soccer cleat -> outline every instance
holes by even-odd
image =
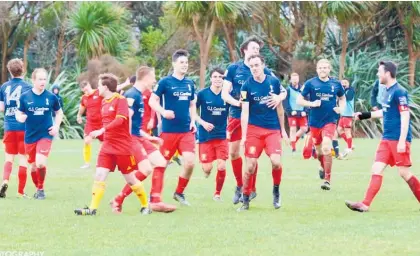
[[[236,186],[236,187],[233,199],[232,198],[233,204],[238,204],[240,201],[242,196],[241,189],[242,191],[242,187],[240,187]]]
[[[243,199],[244,201],[241,207],[237,209],[238,212],[247,211],[249,210],[249,196],[247,195],[243,195]]]
[[[321,185],[321,189],[326,190],[330,190],[330,183],[327,181],[323,181],[325,182]]]
[[[77,209],[74,210],[74,212],[76,215],[83,216],[88,216],[86,215],[95,216],[97,212],[97,210],[95,209],[90,209],[87,207],[79,209]]]
[[[369,208],[369,207],[361,202],[357,202],[345,201],[346,206],[353,211],[362,212],[367,212]]]
[[[171,159],[178,164],[180,167],[182,164],[181,159],[177,156],[175,156]]]
[[[173,199],[177,201],[182,205],[187,206],[191,206],[191,205],[185,198],[184,194],[178,193],[175,192],[173,196]]]
[[[79,168],[81,169],[86,169],[90,168],[90,164],[86,163]]]
[[[109,203],[113,213],[120,214],[122,213],[122,204],[120,204],[115,200],[114,199],[109,202]]]
[[[0,191],[0,198],[5,198],[6,196],[6,192],[8,188],[8,184],[7,183],[3,183],[5,184],[2,184]]]
[[[144,215],[148,215],[152,213],[152,210],[148,207],[142,207],[140,211],[141,214]]]
[[[46,198],[45,193],[43,189],[41,190],[40,188],[34,195],[34,199],[41,200],[47,199]]]
[[[257,193],[254,191],[252,192],[251,193],[249,197],[250,202],[251,201],[257,197]]]
[[[281,206],[281,197],[280,193],[279,186],[273,186],[273,205],[275,209],[279,209]]]
[[[343,151],[345,152],[341,155],[343,157],[341,158],[346,158],[351,155],[352,151],[352,149],[347,149]]]
[[[22,194],[18,193],[16,197],[20,199],[30,199],[32,198],[25,193]]]
[[[221,202],[222,200],[221,201],[221,196],[217,194],[216,193],[213,197],[213,200],[217,202]]]
[[[319,167],[319,177],[322,181],[325,177],[325,172],[323,168],[321,167]]]
[[[159,203],[149,203],[151,210],[157,212],[161,212],[168,213],[172,212],[176,210],[176,206],[174,205],[168,204],[161,202],[157,202]]]

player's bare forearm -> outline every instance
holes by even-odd
[[[225,81],[223,82],[222,95],[222,99],[229,104],[233,106],[237,106],[238,107],[240,106],[240,102],[232,97],[230,94],[231,88],[232,90],[232,84],[229,82]]]
[[[64,114],[62,110],[62,109],[57,110],[59,111],[55,111],[56,116],[55,117],[55,125],[56,127],[60,127],[61,124],[64,116]]]
[[[312,104],[312,102],[305,100],[303,96],[302,95],[298,95],[297,100],[296,99],[297,104],[305,107],[310,107],[314,106]]]
[[[18,122],[23,123],[26,121],[27,115],[22,112],[18,110],[15,113],[15,117]]]
[[[401,125],[400,136],[399,141],[404,142],[406,141],[406,138],[408,133],[410,117],[410,112],[408,111],[402,111],[401,113],[400,111],[401,119]]]
[[[249,104],[248,102],[244,102],[242,103],[241,118],[241,125],[242,135],[242,139],[246,138],[248,125],[249,117]]]
[[[382,118],[383,116],[383,110],[378,110],[377,111],[373,111],[371,112],[371,116],[372,120],[374,118]]]
[[[153,94],[152,95],[149,101],[149,106],[156,112],[162,115],[163,115],[164,109],[160,104],[160,99],[157,95]]]
[[[201,119],[203,118],[199,117],[201,116],[197,114],[195,117],[195,120],[198,124],[203,125],[204,120]]]
[[[81,105],[80,104],[77,116],[81,117],[85,112],[86,108]]]
[[[194,100],[190,102],[189,111],[191,120],[194,121],[195,121],[197,116],[198,116],[197,114],[196,103],[196,99],[194,99]]]
[[[285,112],[282,104],[280,104],[277,108],[277,114],[278,116],[281,129],[283,130],[285,126]]]
[[[5,108],[4,102],[2,101],[0,101],[0,112],[4,112]]]

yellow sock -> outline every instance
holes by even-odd
[[[94,181],[94,183],[92,189],[92,199],[91,204],[89,208],[92,209],[97,209],[99,206],[101,200],[102,200],[105,190],[105,182],[99,181]]]
[[[136,195],[140,202],[142,208],[143,207],[148,207],[148,204],[147,195],[144,188],[143,184],[140,182],[132,186],[130,186],[132,190]]]
[[[83,154],[84,160],[86,164],[89,164],[91,159],[91,144],[84,144],[83,150]]]

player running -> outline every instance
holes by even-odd
[[[318,76],[307,81],[302,92],[298,97],[297,103],[306,107],[311,107],[309,120],[310,130],[317,153],[318,159],[325,173],[324,181],[321,187],[324,190],[330,190],[332,162],[331,147],[332,149],[332,139],[336,130],[336,123],[338,118],[338,114],[343,113],[346,101],[343,87],[339,81],[329,77],[330,70],[331,66],[329,61],[325,59],[320,59],[317,64],[317,70]],[[337,96],[339,100],[339,107],[336,106]],[[309,100],[304,99],[309,96]]]
[[[45,90],[48,74],[46,70],[42,68],[36,68],[32,74],[32,80],[33,86],[32,90],[27,91],[20,96],[18,108],[15,114],[17,122],[25,123],[25,151],[28,157],[28,163],[32,165],[32,170],[37,170],[31,172],[32,178],[37,185],[37,191],[34,195],[35,199],[42,200],[46,198],[44,190],[44,183],[47,171],[46,167],[48,156],[50,152],[53,137],[57,135],[63,118],[63,113],[57,97],[49,91]],[[55,111],[55,117],[53,121],[52,114]]]
[[[245,146],[246,167],[244,174],[243,205],[237,211],[249,210],[250,197],[254,176],[252,175],[255,171],[258,159],[264,149],[269,157],[272,165],[273,189],[273,203],[275,210],[281,207],[279,186],[281,181],[282,170],[281,157],[281,129],[279,120],[278,109],[284,115],[283,107],[280,103],[275,110],[267,106],[267,101],[269,101],[273,94],[278,95],[284,90],[277,78],[264,73],[265,64],[263,56],[258,55],[252,55],[247,59],[253,76],[242,86],[241,91],[242,108],[241,117],[241,124],[242,134],[241,145]]]
[[[162,132],[160,136],[163,140],[163,144],[160,147],[160,151],[168,162],[174,154],[177,149],[183,157],[183,170],[180,174],[177,187],[173,197],[177,201],[184,205],[189,206],[190,204],[185,198],[184,191],[187,186],[193,172],[195,161],[195,139],[194,132],[196,132],[195,119],[196,114],[195,93],[194,82],[185,77],[188,69],[188,52],[184,50],[177,50],[172,56],[173,74],[163,78],[159,81],[156,89],[149,100],[149,106],[162,116]],[[156,203],[161,202],[161,196],[163,185],[164,171],[153,173],[151,197],[151,202]],[[160,101],[163,98],[164,107],[161,106]]]
[[[242,179],[242,168],[243,162],[240,153],[240,143],[242,136],[240,119],[241,115],[240,90],[242,86],[251,76],[251,72],[248,61],[249,57],[258,53],[264,44],[258,37],[252,36],[244,41],[241,46],[240,49],[244,59],[228,66],[225,76],[222,92],[222,97],[224,101],[230,104],[229,117],[227,129],[227,138],[229,142],[229,152],[233,171],[237,184],[232,203],[237,204],[241,200],[243,182]],[[267,101],[267,105],[275,108],[286,97],[286,93],[283,93],[279,96],[274,96]],[[253,181],[251,199],[257,197],[255,185],[258,168],[258,165],[252,175],[254,176]],[[264,74],[274,76],[268,68],[264,68]]]
[[[136,169],[136,161],[133,155],[132,140],[129,128],[129,112],[127,100],[117,92],[118,78],[112,74],[103,74],[99,76],[98,90],[100,95],[104,98],[101,111],[103,123],[103,127],[99,130],[93,131],[88,135],[94,138],[104,134],[104,139],[98,156],[96,173],[92,191],[92,199],[89,207],[74,210],[75,214],[80,215],[96,215],[101,200],[105,191],[105,181],[109,173],[114,171],[115,167],[118,166],[126,181],[139,199],[141,206],[141,214],[146,215],[152,213],[148,206],[147,196],[142,183],[136,178],[134,170]]]
[[[291,84],[287,87],[286,92],[287,90],[287,96],[283,103],[284,108],[288,118],[289,128],[290,126],[290,132],[289,136],[292,148],[292,152],[296,152],[296,144],[300,137],[305,134],[308,130],[308,125],[305,108],[302,106],[297,104],[297,96],[301,94],[302,87],[299,83],[299,75],[296,73],[292,73],[290,79]],[[299,131],[296,130],[299,125]]]
[[[196,121],[200,124],[198,133],[199,147],[199,158],[206,177],[208,177],[213,167],[213,161],[217,160],[216,189],[212,200],[221,201],[221,197],[220,195],[226,176],[226,161],[228,158],[228,144],[226,138],[226,131],[229,106],[221,97],[221,93],[224,75],[224,71],[219,68],[215,68],[210,72],[211,86],[200,91],[197,96],[197,107],[200,111],[200,116],[196,115]]]
[[[158,150],[152,143],[153,142],[161,143],[161,139],[152,136],[141,129],[142,125],[143,117],[145,110],[143,93],[150,90],[156,84],[155,71],[153,68],[145,66],[141,66],[136,73],[137,78],[133,87],[126,91],[124,95],[127,99],[131,121],[131,133],[133,140],[133,144],[134,156],[137,162],[137,166],[135,174],[138,180],[143,181],[151,174],[153,169],[157,173],[163,173],[166,168],[166,160]],[[123,189],[110,203],[114,212],[121,213],[124,199],[133,191],[128,183]],[[177,208],[172,205],[165,204],[162,202],[152,203],[150,204],[152,211],[165,212],[171,212]]]
[[[27,179],[27,160],[25,155],[24,136],[25,124],[21,123],[16,120],[15,113],[18,107],[18,102],[21,95],[27,91],[31,90],[31,86],[23,80],[24,76],[24,65],[22,60],[18,59],[13,59],[8,62],[7,67],[12,79],[1,86],[0,93],[0,111],[4,112],[4,135],[3,142],[5,146],[5,160],[3,174],[3,181],[0,190],[0,198],[5,198],[15,156],[19,155],[18,187],[18,192],[17,196],[20,198],[29,198],[24,191]],[[37,182],[33,183],[37,186]]]
[[[345,157],[352,152],[352,123],[354,111],[354,99],[355,93],[354,88],[350,85],[350,81],[345,78],[340,81],[345,91],[346,100],[346,104],[345,109],[340,118],[337,129],[338,134],[346,141],[347,147],[341,157]]]
[[[420,202],[420,183],[410,170],[411,165],[410,148],[412,136],[411,130],[408,92],[396,81],[397,67],[393,62],[380,61],[378,71],[378,77],[381,84],[386,85],[381,104],[383,109],[371,112],[355,113],[356,120],[362,120],[372,118],[383,118],[383,136],[376,152],[375,161],[372,167],[372,175],[369,186],[366,192],[364,200],[360,202],[354,202],[346,201],[347,207],[353,211],[364,212],[368,211],[371,204],[374,198],[379,191],[382,185],[384,170],[388,165],[392,166],[396,165],[400,175],[407,183],[418,201]]]

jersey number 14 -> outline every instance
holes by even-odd
[[[6,98],[6,104],[9,105],[10,105],[10,101],[18,101],[21,95],[22,86],[18,86],[12,93],[11,90],[11,86],[7,86],[5,90]]]

